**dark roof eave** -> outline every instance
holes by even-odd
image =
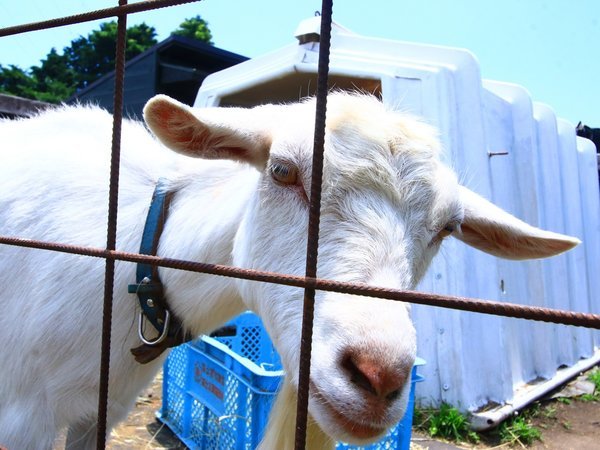
[[[244,61],[248,59],[247,57],[224,50],[198,40],[175,35],[172,35],[164,40],[126,62],[125,67],[125,71],[130,66],[152,53],[160,53],[175,45],[183,45],[205,55],[217,56],[228,62],[236,64]],[[73,94],[66,102],[71,103],[75,102],[79,97],[83,96],[88,92],[100,84],[114,76],[114,70],[99,78],[89,85]]]

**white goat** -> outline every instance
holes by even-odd
[[[174,197],[157,253],[161,256],[302,275],[304,271],[314,112],[314,101],[288,105],[267,105],[248,110],[235,108],[195,110],[160,95],[149,102],[144,112],[147,125],[164,144],[182,156],[166,150],[141,124],[125,121],[123,128],[117,249],[137,253],[151,195],[159,177],[166,177]],[[578,240],[528,226],[459,185],[454,174],[440,163],[434,130],[410,117],[386,110],[378,100],[367,96],[338,93],[329,96],[318,274],[322,277],[403,289],[415,287],[444,238],[449,235],[498,256],[516,259],[546,257],[572,248]],[[0,245],[0,443],[12,450],[51,449],[58,431],[69,426],[68,448],[95,448],[104,261],[100,259]],[[64,107],[28,120],[0,122],[0,234],[104,248],[105,235],[111,116],[98,108]],[[317,295],[310,389],[311,442],[341,439],[357,443],[375,440],[404,415],[417,343],[407,304],[319,291]],[[208,332],[248,308],[260,314],[287,371],[287,383],[275,409],[275,423],[264,440],[263,449],[284,449],[292,439],[303,292],[296,288],[165,269],[159,270],[171,310],[194,336]],[[163,356],[145,365],[137,363],[128,350],[140,344],[134,325],[139,308],[136,298],[127,293],[127,285],[135,281],[135,264],[116,262],[108,427],[123,419],[139,393],[161,367]]]

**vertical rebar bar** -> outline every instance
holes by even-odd
[[[332,0],[323,0],[321,14],[320,36],[315,124],[311,187],[306,265],[306,278],[315,279],[317,275],[317,267],[321,198],[321,190],[323,170],[325,135],[325,126],[328,84],[329,57],[331,32],[332,8]],[[314,315],[315,285],[306,287],[304,297],[302,329],[300,355],[298,393],[295,444],[295,450],[304,450],[306,443],[306,435],[310,378],[310,365],[312,346],[312,332]]]
[[[127,14],[118,15],[116,51],[115,56],[115,85],[113,109],[113,122],[109,194],[106,250],[116,250],[117,219],[119,180],[121,134],[123,102],[124,74]],[[102,328],[102,334],[97,431],[97,450],[104,449],[106,442],[110,360],[111,342],[112,309],[113,299],[115,258],[106,257]],[[119,0],[119,6],[127,5],[127,0]]]

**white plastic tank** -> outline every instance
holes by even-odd
[[[418,289],[425,291],[587,312],[599,312],[600,279],[590,275],[600,256],[600,207],[595,155],[590,142],[576,137],[573,125],[557,118],[548,106],[533,103],[525,88],[500,82],[482,80],[476,58],[466,50],[359,36],[334,23],[330,59],[330,83],[338,89],[360,89],[377,95],[391,107],[418,114],[439,129],[445,151],[443,157],[459,174],[462,183],[529,223],[579,237],[584,243],[574,251],[553,259],[525,262],[503,261],[448,239]],[[417,401],[431,406],[447,402],[472,413],[475,428],[491,427],[504,417],[600,360],[600,333],[585,329],[414,305],[413,316],[418,334],[418,354],[428,362],[422,369],[426,381],[417,388]],[[316,92],[319,17],[302,22],[295,33],[298,42],[206,77],[198,93],[195,106],[250,106],[271,102],[294,101]]]

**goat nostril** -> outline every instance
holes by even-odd
[[[401,389],[397,389],[393,391],[386,395],[386,400],[390,401],[391,402],[395,400],[399,397],[401,393]]]
[[[359,369],[353,360],[352,355],[346,355],[342,361],[342,367],[349,373],[350,377],[350,381],[357,386],[361,388],[374,395],[378,395],[376,391],[368,377]]]
[[[341,367],[345,370],[349,377],[349,381],[358,388],[367,393],[382,400],[389,402],[393,402],[401,396],[403,388],[407,380],[408,373],[399,366],[393,367],[387,364],[367,353],[348,351],[343,357],[340,363]]]

